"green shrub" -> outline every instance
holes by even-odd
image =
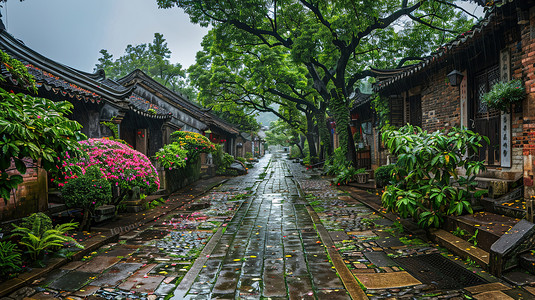
[[[390,184],[391,180],[393,179],[392,175],[392,171],[396,168],[395,164],[391,164],[389,165],[381,166],[377,168],[374,172],[374,177],[376,184],[380,187],[384,187]]]
[[[244,157],[247,159],[249,159],[253,158],[253,156],[251,152],[246,152]]]
[[[227,169],[234,161],[235,160],[233,156],[229,154],[224,152],[221,145],[216,145],[216,149],[213,153],[214,164],[215,164],[217,168],[216,170],[216,174],[221,175],[222,175],[226,174],[227,170]]]
[[[76,229],[79,223],[64,223],[56,226],[55,228],[46,230],[40,235],[28,228],[18,226],[13,224],[14,227],[12,236],[17,236],[21,237],[19,244],[26,247],[31,259],[35,261],[42,257],[43,252],[47,250],[56,250],[62,247],[66,242],[73,242],[78,248],[84,248],[71,237],[66,235],[65,234],[69,231]]]
[[[333,175],[337,176],[339,174],[343,171],[351,167],[351,162],[347,160],[347,159],[344,152],[341,148],[337,148],[336,150],[335,148],[333,155],[326,160],[324,166],[324,172],[329,175]]]
[[[236,157],[236,161],[237,160],[245,164],[247,160],[243,157]]]
[[[447,132],[439,131],[428,133],[420,128],[407,125],[397,130],[388,130],[383,132],[382,138],[391,153],[397,156],[396,170],[394,175],[398,181],[394,184],[387,187],[382,196],[383,206],[389,210],[397,212],[403,217],[413,216],[421,227],[439,227],[446,215],[459,215],[466,211],[472,214],[471,197],[480,197],[485,191],[474,192],[477,185],[475,178],[479,171],[484,169],[483,161],[477,161],[465,153],[477,153],[483,139],[488,143],[488,138],[465,129],[453,128]],[[458,168],[464,168],[466,176],[460,176],[456,173]],[[461,187],[454,186],[454,182]]]
[[[49,216],[41,212],[38,212],[31,215],[22,219],[21,227],[29,229],[36,235],[42,235],[46,231],[52,229],[53,227],[52,221]]]
[[[183,168],[186,166],[188,151],[182,147],[179,143],[170,143],[172,144],[167,144],[155,154],[155,159],[159,162],[161,166],[167,169],[179,168]]]
[[[21,260],[21,254],[16,244],[14,244],[10,241],[4,241],[0,243],[0,279],[8,279],[14,275],[12,274],[21,270],[22,261]]]
[[[112,200],[111,185],[108,180],[101,178],[101,173],[98,167],[94,166],[90,166],[86,170],[85,174],[70,180],[61,188],[61,192],[66,205],[70,207],[84,208],[84,218],[81,225],[82,229],[89,229],[90,218],[93,214],[96,207],[109,203]]]
[[[351,166],[349,167],[344,169],[338,174],[334,180],[335,185],[344,185],[350,182],[355,178],[357,174],[361,174],[366,172],[364,168],[358,169],[358,170]]]
[[[509,112],[510,104],[515,103],[524,99],[526,95],[525,90],[524,84],[519,80],[512,80],[508,82],[500,82],[495,84],[489,92],[482,96],[482,100],[487,104],[489,108],[497,109],[505,112]]]

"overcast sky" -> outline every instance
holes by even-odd
[[[189,22],[189,17],[177,8],[171,9],[158,9],[156,0],[26,0],[22,2],[15,0],[9,0],[1,11],[3,15],[2,19],[6,25],[8,32],[24,42],[29,47],[43,55],[63,64],[88,72],[93,71],[94,66],[100,56],[99,51],[106,48],[116,58],[122,55],[127,45],[132,44],[148,43],[152,41],[155,32],[162,33],[168,42],[168,46],[172,52],[171,62],[180,62],[185,68],[195,62],[195,55],[197,51],[201,50],[200,43],[208,30]]]
[[[39,53],[56,61],[83,71],[89,72],[93,71],[94,66],[100,56],[99,51],[106,48],[116,58],[122,55],[127,45],[132,44],[151,43],[155,32],[162,33],[168,42],[168,46],[172,52],[171,62],[180,62],[185,69],[195,62],[195,55],[197,51],[201,50],[200,43],[208,30],[190,22],[188,17],[179,8],[167,9],[158,9],[156,0],[26,0],[22,2],[15,0],[9,0],[2,10],[3,20],[7,27],[8,32],[24,42],[28,46]],[[462,2],[469,10],[473,12],[473,5]]]

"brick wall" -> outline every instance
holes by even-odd
[[[6,204],[3,198],[0,198],[0,221],[6,221],[21,218],[29,215],[34,212],[45,211],[48,209],[48,202],[47,198],[48,194],[47,183],[47,173],[43,169],[35,167],[35,165],[30,161],[26,163],[27,167],[27,172],[23,175],[24,181],[15,191],[14,193],[12,192],[9,200]],[[21,175],[15,168],[14,164],[12,164],[8,172],[11,175]]]
[[[528,94],[522,105],[522,117],[515,116],[513,126],[513,130],[522,131],[522,135],[517,136],[514,140],[514,147],[517,149],[522,149],[524,167],[523,171],[525,191],[525,197],[528,198],[535,196],[535,188],[533,182],[534,178],[535,148],[535,8],[530,9],[530,24],[522,26],[522,39],[520,56],[516,62],[521,68],[514,70],[514,77],[524,79]]]
[[[449,128],[460,125],[460,92],[459,87],[451,87],[446,80],[448,69],[445,68],[437,72],[434,72],[422,88],[421,94],[422,96],[422,127],[424,130],[433,131]]]

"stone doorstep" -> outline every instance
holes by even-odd
[[[515,299],[507,295],[500,291],[489,291],[487,292],[481,293],[474,296],[474,299],[479,300],[511,300]]]
[[[501,291],[511,289],[511,288],[499,282],[493,282],[495,283],[491,283],[474,286],[466,287],[464,289],[472,294],[476,294],[493,291]]]
[[[405,271],[399,271],[401,272],[383,273],[360,273],[354,274],[358,279],[366,288],[371,289],[380,289],[399,288],[413,286],[422,284],[421,282]]]
[[[118,240],[118,235],[112,235],[104,238],[99,236],[91,238],[88,240],[82,243],[85,247],[70,258],[62,258],[52,259],[47,267],[43,268],[37,268],[27,273],[22,274],[18,277],[7,281],[0,284],[0,297],[5,296],[14,291],[24,286],[30,285],[34,280],[44,276],[54,270],[72,261],[81,259],[82,257],[105,244]]]
[[[474,260],[478,264],[484,269],[488,270],[489,267],[490,255],[489,253],[479,248],[475,247],[470,243],[442,229],[431,231],[432,235],[437,242],[439,244],[455,254],[460,256],[465,259],[469,257],[470,259]]]

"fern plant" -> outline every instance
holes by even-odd
[[[22,219],[21,227],[27,228],[32,230],[31,231],[36,235],[41,235],[46,231],[53,228],[52,219],[51,221],[50,217],[45,214],[41,212],[37,212],[39,213],[34,213],[31,215]]]
[[[10,241],[0,242],[0,276],[3,280],[9,278],[9,275],[16,272],[21,270],[22,261],[21,260],[21,254],[18,249],[16,244],[14,244]]]
[[[74,245],[80,248],[84,247],[71,237],[65,235],[68,231],[76,229],[78,223],[74,222],[72,223],[66,223],[57,225],[53,229],[49,229],[40,234],[28,228],[18,226],[13,224],[14,228],[12,236],[21,236],[20,244],[26,247],[30,257],[34,260],[40,258],[45,250],[56,250],[62,247],[65,243],[70,242],[74,243]]]

